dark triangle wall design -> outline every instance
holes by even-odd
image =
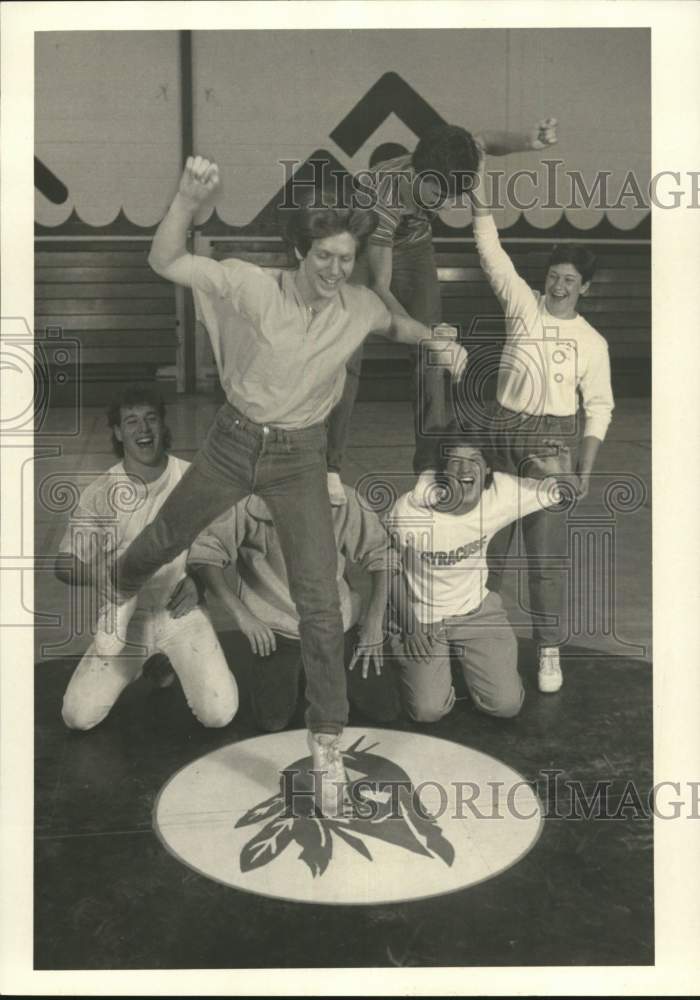
[[[397,73],[390,71],[380,77],[333,130],[329,137],[349,156],[354,156],[391,114],[396,115],[419,139],[434,127],[445,124],[445,120]],[[241,226],[231,225],[221,219],[215,209],[199,230],[204,236],[231,237],[271,237],[280,235],[280,224],[283,218],[280,207],[291,203],[291,184],[301,189],[314,182],[343,187],[347,198],[350,188],[350,173],[331,152],[321,147],[312,153],[295,173],[251,221]],[[650,213],[635,228],[626,230],[618,229],[606,215],[592,228],[578,228],[563,210],[559,219],[547,228],[535,227],[522,213],[514,225],[500,231],[502,238],[541,239],[585,238],[590,240],[649,239],[651,234]],[[141,226],[131,221],[122,209],[111,223],[97,227],[86,224],[74,208],[69,217],[58,226],[35,225],[35,235],[40,236],[143,236],[155,233],[156,225]],[[69,194],[64,184],[39,160],[35,158],[35,187],[55,204],[65,203]],[[439,239],[471,237],[471,224],[456,229],[447,225],[438,216],[433,223],[433,235]]]

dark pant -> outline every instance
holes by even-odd
[[[299,702],[302,662],[299,640],[277,634],[276,639],[277,650],[265,658],[251,653],[250,689],[252,710],[257,726],[266,731],[280,731],[289,725]],[[396,719],[400,711],[400,700],[390,663],[385,663],[381,675],[377,676],[372,666],[366,679],[362,678],[360,663],[346,673],[347,692],[350,702],[373,722],[388,722]],[[345,634],[345,666],[350,664],[357,641],[357,631],[353,628]]]
[[[560,645],[568,637],[567,584],[570,562],[568,546],[567,510],[547,509],[530,514],[520,520],[524,553],[527,558],[530,609],[525,609],[532,617],[533,636],[540,646]],[[490,438],[489,460],[495,470],[523,476],[528,476],[528,457],[545,451],[543,441],[557,440],[569,448],[574,460],[578,440],[576,415],[561,417],[550,415],[535,416],[515,413],[497,404],[493,407]],[[504,570],[508,568],[508,554],[517,531],[516,521],[496,534],[490,543],[487,554],[489,569],[488,588],[497,592],[501,590]]]
[[[300,639],[307,684],[307,725],[314,731],[338,733],[347,721],[348,710],[343,661],[344,644],[342,620],[336,581],[337,553],[326,479],[326,438],[324,425],[289,431],[252,423],[227,402],[219,411],[199,453],[158,514],[129,547],[117,564],[115,584],[122,598],[136,593],[155,571],[181,553],[205,527],[240,500],[254,492],[265,499],[275,525],[286,564],[290,589],[300,620]]]
[[[428,326],[439,323],[441,319],[440,288],[431,240],[427,239],[411,249],[397,248],[393,250],[391,292],[412,318]],[[437,456],[436,438],[427,432],[427,428],[439,427],[445,405],[445,368],[432,368],[420,362],[418,350],[411,348],[415,446],[413,464],[415,473],[435,467]],[[347,364],[346,380],[343,395],[329,418],[328,431],[328,470],[339,472],[347,443],[352,414],[359,386],[363,350],[361,346]],[[370,282],[367,261],[363,255],[357,262],[351,279],[353,283],[366,285]]]

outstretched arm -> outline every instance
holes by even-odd
[[[201,156],[188,157],[180,182],[178,190],[168,211],[156,231],[148,260],[150,265],[157,274],[180,285],[191,287],[191,260],[186,248],[187,233],[198,211],[219,185],[218,166]]]
[[[57,579],[70,586],[94,586],[96,582],[96,576],[95,567],[83,562],[76,554],[66,553],[59,553],[54,563],[54,573]]]
[[[464,347],[455,340],[432,335],[430,328],[405,315],[386,312],[384,323],[373,328],[372,332],[377,333],[397,342],[417,346],[427,341],[431,341],[429,345],[432,355],[433,362],[444,365],[450,369],[454,378],[459,379],[464,371],[468,358],[467,352]]]
[[[537,122],[529,129],[521,131],[484,131],[474,136],[476,142],[481,145],[484,150],[488,155],[503,156],[513,153],[541,150],[553,145],[558,141],[557,130],[558,123],[556,118],[547,118]]]

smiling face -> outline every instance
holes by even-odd
[[[551,266],[547,273],[545,281],[545,305],[550,315],[563,319],[572,319],[577,315],[576,308],[579,297],[587,292],[590,282],[584,282],[579,270],[571,263],[558,263]]]
[[[149,403],[121,406],[119,425],[114,427],[114,433],[118,441],[122,443],[124,450],[124,465],[128,472],[138,472],[141,467],[153,470],[158,469],[166,464],[165,439],[165,427],[157,410]]]
[[[311,300],[329,299],[336,295],[341,287],[351,276],[355,262],[357,245],[354,237],[348,232],[342,232],[334,235],[314,240],[300,267],[300,271],[303,275]]]
[[[483,454],[479,448],[467,446],[456,446],[450,449],[445,468],[445,473],[448,479],[452,497],[449,507],[449,512],[455,515],[465,514],[477,506],[483,492],[490,469]]]

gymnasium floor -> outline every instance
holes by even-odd
[[[243,892],[204,877],[167,852],[153,830],[153,808],[161,788],[176,771],[211,751],[256,735],[245,698],[245,665],[239,633],[221,636],[244,696],[238,717],[224,730],[205,730],[192,719],[178,686],[159,691],[147,677],[128,689],[106,722],[89,734],[67,732],[59,718],[63,689],[88,637],[69,635],[66,590],[48,571],[37,572],[36,611],[59,616],[56,624],[45,622],[36,629],[35,966],[39,969],[234,968],[533,965],[641,965],[653,963],[653,862],[651,822],[633,807],[623,810],[631,782],[642,800],[652,781],[650,410],[648,399],[619,399],[610,435],[600,455],[597,480],[582,509],[590,524],[607,524],[615,567],[614,616],[580,629],[572,640],[563,691],[553,696],[538,695],[529,628],[517,606],[515,573],[506,583],[506,596],[518,633],[526,701],[520,717],[502,721],[480,716],[463,696],[449,716],[435,725],[389,724],[387,729],[439,737],[498,758],[536,786],[546,816],[540,837],[526,856],[501,874],[465,889],[413,901],[357,906],[305,904]],[[408,403],[358,403],[344,479],[351,484],[376,471],[399,477],[410,465],[412,431]],[[36,461],[36,482],[51,485],[66,479],[83,484],[113,463],[101,408],[84,409],[78,434],[59,439],[61,454]],[[209,397],[196,397],[168,406],[175,453],[189,459],[203,436],[216,406]],[[618,818],[565,818],[573,804],[571,786],[565,782],[555,801],[541,775],[548,770],[592,793],[596,782],[608,782],[607,811]],[[36,553],[54,554],[66,521],[54,490],[52,501],[36,503]],[[613,513],[603,503],[603,493],[614,479],[637,498],[628,503],[618,490]],[[55,410],[49,422],[54,433],[71,422],[69,411]],[[355,712],[350,723],[361,727],[366,720]]]

